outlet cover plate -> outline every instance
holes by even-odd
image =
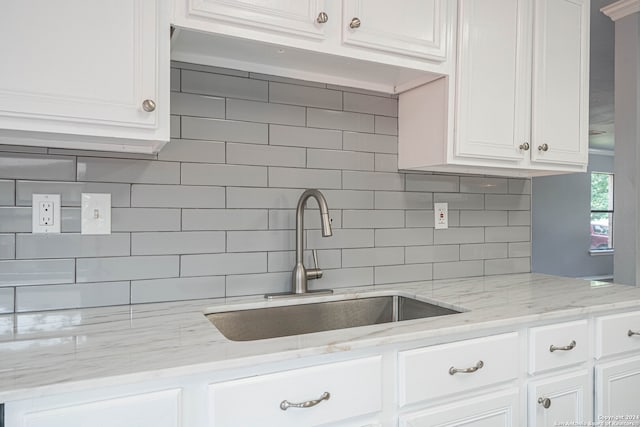
[[[448,229],[448,203],[434,203],[434,209],[435,229]]]
[[[81,234],[101,235],[106,234],[111,234],[111,194],[107,193],[81,193]]]
[[[61,227],[61,198],[59,194],[32,194],[32,233],[60,233]]]

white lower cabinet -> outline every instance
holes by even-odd
[[[640,425],[640,400],[638,394],[640,387],[640,356],[597,365],[595,371],[595,379],[596,421],[614,420],[607,417],[621,417],[617,419],[628,423],[619,425]]]
[[[552,427],[572,422],[587,426],[592,417],[592,390],[589,375],[587,371],[561,375],[555,375],[550,378],[533,381],[528,386],[528,427]]]

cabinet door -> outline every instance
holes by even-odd
[[[480,398],[468,399],[458,402],[400,416],[399,421],[399,427],[463,426],[468,427],[513,427],[519,425],[518,408],[518,392],[515,390],[510,392],[484,396]]]
[[[535,7],[533,88],[532,129],[532,161],[541,162],[582,165],[588,163],[588,107],[589,103],[588,84],[589,50],[589,3],[585,0],[536,0]]]
[[[621,420],[626,420],[623,416],[628,416],[639,415],[639,410],[640,406],[638,398],[638,390],[640,390],[640,358],[637,357],[632,359],[626,359],[596,366],[595,375],[595,408],[596,420],[600,421],[607,416],[622,416]],[[637,423],[640,421],[636,418],[631,420]]]
[[[554,377],[550,379],[538,381],[531,383],[528,388],[529,426],[534,427],[552,427],[567,422],[586,423],[590,421],[592,410],[591,400],[592,396],[588,372],[582,372],[574,374]]]
[[[161,2],[142,0],[70,0],[62,2],[53,2],[46,0],[4,1],[0,7],[0,25],[7,36],[0,43],[0,53],[3,59],[0,69],[0,128],[18,130],[140,139],[168,140],[168,122],[169,116],[168,97],[169,37],[168,14]],[[157,105],[153,111],[144,111],[143,100],[151,100]],[[161,93],[159,79],[164,79],[167,93]],[[160,119],[165,117],[164,128],[160,128]],[[158,44],[166,45],[166,51],[162,51]]]
[[[326,26],[317,22],[318,15],[325,10],[325,0],[319,0],[188,0],[180,0],[188,2],[187,13],[192,16],[212,19],[222,22],[246,27],[246,26],[309,38],[324,38],[324,33]]]
[[[503,160],[515,163],[529,155],[518,147],[528,141],[529,111],[530,96],[528,92],[530,75],[529,42],[529,0],[460,0],[459,5],[458,50],[458,72],[456,94],[456,134],[455,156]]]
[[[446,60],[447,47],[446,43],[447,25],[446,16],[448,4],[448,0],[404,0],[400,2],[391,2],[387,0],[343,0],[342,39],[344,44],[366,47],[398,54],[440,61]]]

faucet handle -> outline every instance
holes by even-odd
[[[319,269],[318,262],[317,254],[317,250],[313,248],[312,253],[314,264],[315,269]]]
[[[314,267],[316,268],[306,270],[307,279],[312,280],[320,278],[323,276],[323,271],[319,268],[318,264],[317,255],[317,250],[313,249],[312,254],[314,262]]]

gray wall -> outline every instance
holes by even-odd
[[[333,217],[334,237],[320,238],[317,209],[309,209],[306,222],[309,248],[319,248],[319,260],[326,277],[310,283],[312,287],[339,287],[530,271],[530,180],[397,173],[397,98],[326,85],[176,63],[172,64],[172,141],[156,156],[133,155],[0,146],[0,290],[0,312],[11,312],[258,294],[288,290],[294,255],[294,208],[303,188],[318,187],[325,193]],[[111,192],[113,234],[105,236],[80,236],[79,203],[81,192]],[[31,235],[31,196],[33,192],[62,194],[63,219],[61,235]],[[450,230],[433,230],[433,201],[450,202]]]
[[[532,271],[570,277],[613,276],[613,254],[593,256],[589,255],[590,239],[589,225],[590,221],[590,172],[613,172],[613,157],[604,155],[590,155],[588,173],[574,174],[543,177],[537,177],[532,180]]]

